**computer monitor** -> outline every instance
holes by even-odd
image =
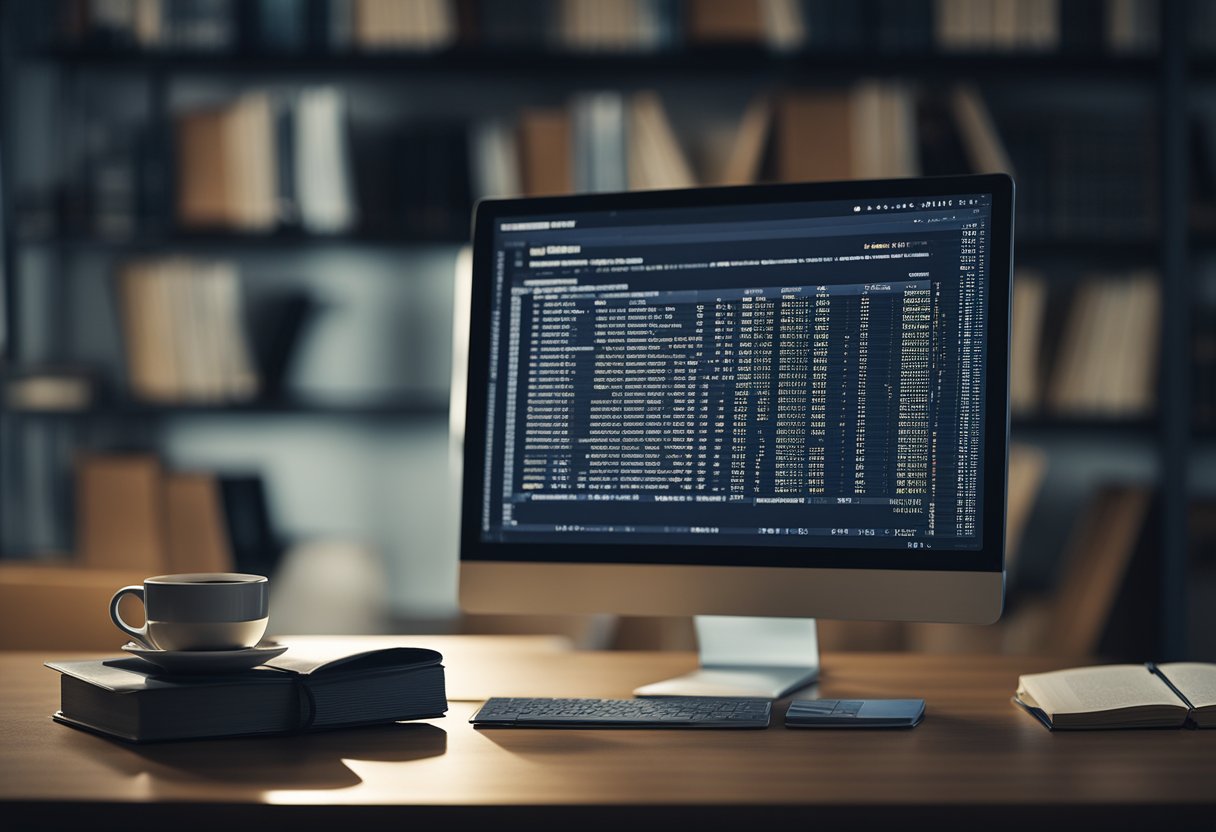
[[[703,670],[679,684],[649,687],[643,693],[754,693],[775,696],[814,677],[818,664],[813,622],[780,619],[819,618],[990,623],[999,617],[1003,600],[1013,182],[1004,174],[959,177],[699,189],[485,201],[475,219],[461,539],[460,599],[466,611],[764,617],[760,620],[698,618]]]

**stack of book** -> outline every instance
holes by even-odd
[[[47,663],[47,667],[61,673],[61,706],[53,718],[59,722],[129,742],[145,742],[250,735],[276,734],[443,717],[447,710],[444,667],[439,652],[421,648],[400,647],[345,654],[323,654],[286,643],[287,652],[259,667],[236,673],[188,676],[168,674],[139,658]]]
[[[136,398],[157,403],[215,403],[248,401],[259,392],[258,376],[246,337],[244,312],[237,270],[234,264],[222,262],[200,262],[181,257],[132,261],[123,266],[118,277],[118,292],[126,351],[129,387]]]
[[[1160,289],[1157,274],[1135,273],[1124,276],[1104,276],[1085,279],[1077,288],[1064,328],[1052,375],[1044,392],[1045,405],[1054,414],[1093,417],[1145,417],[1153,412],[1156,400],[1155,389],[1160,328]]]
[[[350,189],[344,95],[334,87],[306,88],[295,95],[273,98],[265,91],[248,92],[227,106],[181,114],[177,121],[178,217],[182,226],[193,229],[221,228],[260,233],[297,224],[312,233],[346,232],[356,222],[356,210]]]

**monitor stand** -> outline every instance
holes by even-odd
[[[695,623],[699,648],[700,668],[686,675],[641,687],[633,692],[638,696],[733,696],[778,699],[817,680],[820,666],[815,619],[720,616],[695,616]]]

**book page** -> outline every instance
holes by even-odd
[[[1021,680],[1023,687],[1048,715],[1066,713],[1084,713],[1150,705],[1183,706],[1165,683],[1141,665],[1111,665],[1086,668],[1080,668],[1023,676]]]
[[[1196,708],[1216,706],[1216,664],[1200,663],[1170,663],[1158,665],[1158,668],[1190,702]]]

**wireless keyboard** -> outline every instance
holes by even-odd
[[[772,704],[766,700],[751,698],[697,697],[664,697],[632,699],[490,698],[470,720],[474,725],[486,727],[649,728],[766,728],[769,724]]]

